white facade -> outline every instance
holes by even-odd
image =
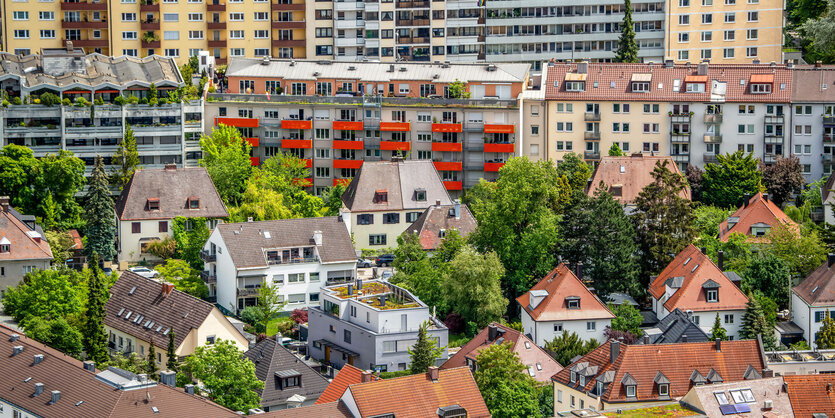
[[[739,334],[742,327],[742,317],[745,311],[743,310],[717,310],[713,311],[685,311],[688,315],[692,315],[692,321],[710,336],[717,312],[723,325],[730,340],[734,340],[739,339]],[[664,306],[664,302],[666,302],[671,294],[668,285],[668,293],[660,299],[652,299],[652,308],[659,321],[671,313]]]
[[[835,304],[827,306],[810,306],[793,291],[791,297],[792,322],[798,325],[803,331],[803,337],[814,350],[816,347],[815,341],[817,332],[821,329],[822,324],[822,320],[826,313],[827,309],[830,311],[830,315],[835,317]]]
[[[145,248],[147,244],[153,241],[162,240],[173,237],[173,219],[155,219],[151,220],[137,220],[121,221],[117,220],[118,254],[118,258],[120,262],[137,262],[145,260],[158,260],[158,258],[146,252]],[[219,220],[206,220],[207,226],[211,230],[218,224]],[[134,232],[134,224],[138,224],[139,232]]]
[[[586,341],[594,339],[600,343],[605,341],[604,331],[606,327],[611,325],[611,319],[607,318],[587,319],[581,319],[565,321],[534,321],[524,308],[521,312],[521,320],[525,334],[530,336],[533,341],[540,347],[544,347],[546,343],[560,336],[564,333],[574,333],[578,335],[582,341]]]

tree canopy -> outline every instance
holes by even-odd
[[[784,261],[769,253],[765,253],[754,257],[751,262],[742,274],[743,278],[742,287],[743,291],[748,291],[752,292],[758,290],[776,302],[780,309],[785,309],[789,307],[791,279],[788,266]]]
[[[209,291],[208,287],[203,280],[199,277],[198,272],[191,267],[188,263],[183,260],[177,259],[168,259],[165,263],[156,267],[156,269],[160,274],[160,278],[174,284],[176,289],[184,292],[196,297],[204,299],[209,296]]]
[[[749,294],[749,301],[746,306],[746,309],[743,315],[740,336],[741,339],[755,339],[761,336],[765,350],[775,350],[776,344],[774,337],[773,327],[768,324],[762,307],[753,294]]]
[[[223,201],[228,205],[236,205],[240,201],[248,179],[252,171],[250,156],[251,145],[244,140],[236,128],[222,124],[213,130],[211,134],[202,136],[200,140],[203,158],[199,161],[201,165],[206,168],[215,186]]]
[[[631,0],[624,0],[624,17],[621,26],[621,35],[618,41],[618,46],[615,57],[615,62],[634,63],[639,62],[638,53],[638,46],[634,29],[634,23],[632,17],[632,13]]]
[[[788,157],[778,157],[775,163],[769,166],[763,166],[762,171],[762,179],[771,199],[777,206],[781,206],[785,202],[797,191],[801,189],[806,182],[802,174],[802,167],[799,158],[793,155]]]
[[[628,303],[623,303],[619,305],[608,305],[616,317],[611,320],[611,328],[614,330],[628,332],[636,336],[642,335],[642,331],[640,329],[641,324],[643,321],[643,317],[637,308]]]
[[[557,175],[565,178],[573,191],[583,193],[587,185],[589,178],[591,178],[593,171],[590,165],[585,162],[581,154],[575,153],[566,153],[561,161],[557,166]]]
[[[527,372],[527,368],[520,360],[517,354],[511,351],[509,342],[504,344],[493,344],[480,351],[476,359],[477,368],[474,377],[486,404],[493,417],[534,417],[539,416],[539,393],[538,384]]]
[[[702,176],[701,193],[701,199],[703,203],[723,208],[736,208],[741,205],[744,194],[753,195],[760,191],[762,180],[762,174],[759,170],[759,161],[751,154],[745,154],[742,150],[724,155],[717,155],[718,164],[708,163]]]
[[[504,269],[497,255],[493,252],[479,254],[474,248],[467,246],[460,251],[451,262],[448,277],[444,280],[442,288],[452,310],[460,314],[465,321],[475,323],[477,328],[482,328],[492,322],[498,320],[507,309],[508,301],[502,294],[501,279],[504,273]]]
[[[782,224],[773,225],[767,236],[769,243],[764,249],[787,264],[791,273],[801,277],[805,277],[821,265],[826,258],[827,249],[816,230],[801,231],[799,237],[797,230]]]
[[[258,408],[260,403],[260,397],[258,392],[264,388],[264,383],[256,377],[254,363],[243,356],[233,342],[228,340],[217,340],[214,344],[198,346],[191,355],[186,358],[182,369],[194,378],[202,383],[206,396],[213,401],[234,411],[247,411],[253,408]]]
[[[429,323],[425,322],[419,326],[417,341],[408,351],[410,356],[410,370],[412,374],[425,373],[429,367],[434,365],[436,360],[443,354],[443,348],[437,346],[435,339],[429,337],[427,331]]]
[[[564,366],[568,366],[571,362],[571,359],[578,356],[584,356],[599,346],[601,344],[593,339],[586,341],[582,340],[575,332],[564,331],[564,332],[550,341],[546,341],[545,349],[549,351],[557,362]]]
[[[136,170],[140,168],[140,159],[138,154],[137,143],[132,128],[127,124],[122,140],[119,144],[118,148],[112,159],[112,164],[115,166],[113,175],[114,183],[121,190],[127,185]]]
[[[176,243],[176,256],[181,259],[189,263],[192,268],[199,271],[203,269],[203,262],[200,256],[200,252],[211,234],[206,222],[206,218],[195,218],[175,217],[172,223],[173,238]]]
[[[85,250],[89,256],[96,254],[103,260],[112,261],[117,255],[115,246],[116,234],[116,216],[114,208],[114,202],[109,187],[108,178],[105,172],[103,159],[99,154],[95,161],[95,165],[87,192],[85,206],[85,217],[87,225]]]
[[[19,285],[7,289],[2,300],[4,312],[25,327],[28,319],[32,317],[57,318],[65,318],[81,315],[84,305],[82,295],[79,290],[81,279],[80,274],[70,270],[36,270],[27,274]]]

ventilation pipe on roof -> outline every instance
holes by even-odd
[[[767,193],[763,193],[762,196],[763,196],[763,200],[767,202],[769,199],[769,195]]]
[[[588,69],[589,63],[585,61],[584,61],[577,64],[577,73],[583,74],[587,74],[588,73]]]
[[[826,267],[831,268],[835,263],[835,254],[831,253],[829,253],[827,257],[827,262],[828,266]]]
[[[35,397],[36,397],[43,393],[44,391],[44,384],[42,383],[35,383],[34,388],[34,392],[32,396]]]
[[[14,346],[13,348],[13,352],[12,356],[14,356],[22,352],[24,348],[25,347],[18,345],[20,346]]]
[[[175,286],[174,284],[168,283],[163,283],[162,286],[162,291],[161,295],[164,297],[168,295],[174,290]]]
[[[816,61],[814,65],[816,69],[817,68],[821,68],[822,66],[822,61],[818,60],[819,61]]]
[[[358,291],[363,289],[362,288],[363,282],[361,278],[358,278],[356,281],[356,288]]]
[[[347,287],[347,295],[352,297],[354,288],[353,284],[348,284]]]
[[[461,203],[459,199],[456,199],[454,203],[454,213],[455,219],[460,219],[461,211]]]
[[[35,354],[33,357],[33,365],[36,365],[40,363],[44,360],[44,355],[42,354]]]
[[[10,337],[9,341],[11,342],[15,342],[15,341],[19,340],[20,337],[19,334],[13,333],[15,334],[11,334]]]
[[[186,393],[192,395],[194,395],[194,385],[192,384],[186,384],[184,388]]]
[[[95,363],[92,361],[87,360],[89,361],[83,361],[83,366],[84,370],[91,371],[95,372]]]
[[[582,280],[583,278],[583,265],[582,263],[578,263],[576,266],[576,275],[579,280]]]
[[[492,341],[497,337],[498,333],[498,326],[492,324],[488,326],[488,341]]]
[[[685,334],[684,333],[681,337],[681,342],[683,343],[687,343],[688,341],[687,335]]]
[[[614,340],[610,342],[610,363],[614,363],[617,359],[619,355],[620,351],[620,342]]]
[[[749,202],[751,198],[751,195],[747,193],[745,193],[743,197],[743,207],[747,207]]]
[[[52,392],[51,390],[51,399],[49,403],[51,405],[56,403],[60,400],[61,396],[61,392],[57,390],[53,390]]]
[[[705,247],[701,247],[701,252],[704,254],[706,254],[707,248]]]

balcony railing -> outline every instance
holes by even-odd
[[[768,124],[783,124],[784,122],[784,116],[782,115],[766,115],[765,118],[765,123]]]
[[[835,116],[824,116],[823,119],[823,124],[828,125],[835,125]]]
[[[205,270],[200,272],[200,276],[203,281],[207,283],[216,283],[217,281],[217,276],[211,272],[209,271],[205,271]]]
[[[714,154],[704,154],[703,157],[703,161],[705,164],[710,163],[714,163],[714,164],[718,162],[718,157]]]
[[[587,140],[600,140],[601,136],[600,132],[584,132],[584,139]]]
[[[584,118],[585,121],[595,121],[599,122],[601,120],[601,116],[599,112],[586,112]]]
[[[311,257],[297,257],[285,259],[281,258],[268,258],[267,260],[269,265],[290,264],[319,263],[319,259],[316,255]]]
[[[720,135],[713,135],[707,134],[705,135],[704,136],[704,142],[707,143],[721,143],[722,141],[722,136]]]
[[[721,123],[723,119],[723,115],[721,114],[705,114],[704,117],[704,123]]]
[[[248,288],[240,288],[240,286],[237,290],[237,294],[239,297],[246,296],[252,296],[257,295],[260,288],[260,284],[259,286]]]
[[[598,151],[584,151],[584,158],[588,160],[599,160],[600,158],[600,152]]]
[[[833,154],[829,154],[826,153],[822,154],[822,162],[827,163],[831,163],[833,160]]]
[[[216,253],[211,253],[210,251],[206,250],[202,250],[201,249],[200,254],[201,259],[205,262],[212,262],[216,261],[217,256]]]

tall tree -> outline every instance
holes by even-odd
[[[176,243],[177,255],[180,259],[184,260],[194,269],[199,271],[203,270],[204,263],[200,257],[200,252],[211,234],[206,222],[206,218],[195,218],[175,217],[172,223],[172,229],[174,240]]]
[[[264,329],[267,330],[269,322],[273,319],[280,313],[287,302],[285,301],[281,301],[282,297],[280,294],[278,286],[270,284],[265,280],[258,289],[256,297],[256,307],[261,313],[264,323]]]
[[[240,133],[236,128],[224,125],[220,125],[212,131],[210,135],[201,137],[201,148],[204,156],[200,161],[200,165],[206,168],[223,201],[228,205],[236,205],[240,200],[248,179],[252,172],[252,166],[250,158],[251,145],[242,138]]]
[[[587,341],[581,340],[577,333],[566,331],[559,336],[550,341],[546,341],[545,349],[549,351],[556,361],[562,365],[567,366],[571,363],[571,359],[580,356],[584,356],[596,348],[600,345],[597,341],[593,339]]]
[[[46,230],[45,235],[46,239],[49,244],[53,256],[53,260],[52,262],[53,266],[60,266],[65,264],[70,257],[70,250],[75,246],[75,242],[68,232],[56,230]]]
[[[613,143],[608,152],[608,156],[624,156],[624,154],[622,150],[617,143]]]
[[[115,242],[116,230],[114,204],[110,191],[102,157],[98,155],[95,160],[95,164],[86,196],[85,209],[85,216],[87,224],[86,243],[85,250],[89,255],[98,254],[102,260],[112,260],[116,257]]]
[[[84,341],[84,348],[88,358],[94,361],[98,367],[100,367],[107,364],[109,358],[107,352],[107,335],[105,331],[103,322],[105,314],[105,303],[108,296],[108,292],[105,282],[104,274],[98,265],[97,255],[93,254],[88,272],[89,276],[88,287],[88,296],[86,318],[83,329]]]
[[[717,311],[713,326],[711,330],[711,340],[715,341],[717,339],[723,340],[727,340],[727,333],[726,329],[722,326],[719,314]]]
[[[642,288],[646,288],[650,274],[658,273],[672,260],[675,255],[691,242],[694,236],[692,203],[681,195],[687,184],[682,175],[672,172],[665,161],[657,164],[652,173],[654,181],[646,186],[635,200],[636,209],[631,216],[637,233],[643,273]]]
[[[752,292],[756,290],[761,292],[776,302],[780,309],[785,309],[789,307],[791,279],[788,266],[784,261],[769,253],[765,253],[754,257],[744,272],[742,272],[743,280],[741,288],[745,291]]]
[[[115,185],[121,190],[125,187],[132,177],[135,171],[140,168],[140,161],[138,153],[137,144],[132,128],[127,124],[122,140],[119,145],[117,150],[112,159],[112,163],[115,167],[113,176]]]
[[[395,258],[393,263],[396,273],[391,279],[392,283],[401,285],[414,293],[421,301],[443,313],[447,312],[449,308],[442,286],[444,277],[441,269],[433,268],[432,263],[420,243],[419,236],[413,232],[407,231],[397,238],[398,245],[394,251]]]
[[[610,305],[610,308],[615,315],[611,322],[611,328],[614,330],[628,332],[636,336],[640,336],[642,334],[640,327],[643,320],[643,317],[637,308],[628,303],[623,303],[619,305]]]
[[[769,166],[762,165],[761,169],[763,182],[770,195],[770,199],[772,199],[776,205],[780,206],[792,196],[795,192],[800,190],[805,183],[799,158],[793,155],[786,158],[782,157],[778,157],[775,163]]]
[[[487,326],[490,322],[498,320],[507,309],[508,300],[502,296],[501,281],[504,270],[497,255],[493,252],[482,255],[477,252],[473,248],[468,246],[460,251],[451,262],[449,272],[442,288],[452,310],[460,314],[466,321],[475,323],[477,328]]]
[[[177,371],[179,367],[178,358],[176,354],[175,339],[175,332],[172,330],[169,334],[169,336],[166,355],[167,355],[167,362],[166,366],[169,371]]]
[[[186,357],[183,370],[201,383],[206,396],[213,401],[234,411],[247,411],[253,408],[258,408],[260,403],[259,393],[264,387],[264,383],[258,379],[255,373],[255,365],[241,353],[231,340],[217,340],[215,344],[198,346],[190,356]]]
[[[587,182],[592,175],[592,169],[590,165],[584,161],[582,155],[578,153],[566,153],[561,161],[557,166],[557,175],[565,178],[573,191],[582,193],[587,186]]]
[[[821,12],[819,16],[813,17],[814,14],[824,7],[820,2],[814,2],[816,7],[810,8],[806,14],[809,18],[799,26],[802,32],[811,42],[810,49],[814,52],[813,57],[828,63],[835,62],[835,12],[835,0],[826,0],[825,12]]]
[[[823,318],[821,327],[815,336],[816,349],[831,349],[835,348],[835,320],[832,319],[829,309],[827,309]]]
[[[691,192],[691,197],[694,202],[701,202],[702,200],[701,194],[702,192],[703,170],[697,166],[693,165],[688,165],[685,175],[689,185]]]
[[[613,292],[624,292],[637,296],[643,291],[639,281],[639,267],[635,254],[637,249],[635,229],[623,208],[604,188],[598,187],[591,199],[582,194],[565,212],[560,227],[559,251],[563,258],[572,264],[583,263],[586,278],[590,279],[597,293],[603,297]]]
[[[802,229],[799,237],[797,230],[784,225],[773,225],[767,237],[770,245],[764,246],[765,251],[784,261],[788,266],[791,273],[800,277],[805,277],[821,265],[826,258],[827,250],[817,231],[813,229],[806,230]]]
[[[759,162],[752,154],[746,154],[740,150],[731,154],[717,155],[718,164],[711,163],[706,165],[702,178],[702,192],[701,201],[706,204],[726,208],[738,208],[742,203],[744,194],[754,194],[761,190],[762,175],[758,168]]]
[[[153,338],[152,338],[149,345],[148,356],[147,361],[146,372],[151,380],[156,379],[156,375],[158,370],[156,363],[157,359],[156,350]]]
[[[174,284],[176,289],[184,292],[199,298],[207,298],[209,294],[209,290],[207,286],[199,276],[197,271],[192,268],[184,260],[174,259],[168,259],[164,265],[157,266],[156,269],[159,273],[159,278]]]
[[[36,270],[28,273],[18,285],[7,289],[4,294],[2,301],[4,312],[26,328],[28,319],[37,317],[48,318],[66,318],[72,320],[80,315],[83,309],[83,300],[80,289],[82,285],[79,273],[69,270],[51,269],[47,270]]]
[[[631,0],[624,0],[624,17],[621,26],[621,35],[618,42],[618,47],[615,58],[615,62],[631,63],[635,63],[639,62],[638,53],[638,46],[636,40],[636,35],[634,29],[634,23],[632,17],[632,13]]]
[[[51,319],[43,317],[30,317],[25,328],[26,336],[56,349],[76,358],[81,354],[83,347],[82,341],[83,337],[77,329],[68,323],[66,319],[62,317]]]
[[[698,205],[694,211],[694,231],[697,237],[717,237],[719,233],[719,225],[729,217],[732,212],[726,209],[707,205]]]
[[[474,378],[489,410],[493,417],[530,417],[539,415],[539,385],[527,372],[527,368],[520,360],[517,354],[512,351],[508,342],[504,344],[493,344],[480,351],[476,358],[477,367]]]
[[[420,325],[418,332],[418,338],[414,345],[408,350],[410,357],[410,371],[412,374],[425,373],[429,367],[434,365],[436,360],[443,354],[443,348],[437,346],[436,340],[428,336],[427,331],[429,323],[427,321]]]
[[[776,346],[774,335],[773,327],[769,326],[762,308],[760,304],[753,294],[748,295],[749,300],[742,318],[742,327],[740,334],[740,339],[755,339],[761,336],[765,350],[774,350]]]

